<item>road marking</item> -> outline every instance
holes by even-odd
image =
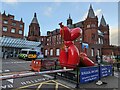
[[[2,70],[0,70],[0,73],[2,73]]]
[[[10,84],[6,86],[8,86],[8,88],[13,88],[13,86],[14,85]]]
[[[33,84],[35,82],[31,80],[30,80]]]
[[[43,75],[45,77],[53,79],[51,78],[55,78],[49,75],[45,75],[47,74]]]
[[[4,70],[4,72],[10,72],[10,70]]]
[[[3,86],[0,87],[4,89],[8,86],[5,85]]]
[[[118,78],[119,78],[119,77],[118,73],[114,72],[114,76]]]
[[[40,83],[33,84],[21,87],[20,87],[17,89],[16,90],[24,89],[29,87],[39,85],[36,90],[39,90],[43,84],[51,84],[51,85],[55,84],[55,90],[58,90],[59,85],[64,87],[70,90],[74,90],[69,87],[58,82],[53,80],[47,80],[49,81],[44,81]],[[52,82],[54,83],[51,83]]]
[[[67,86],[57,82],[58,81],[52,80],[54,82],[58,83],[58,84],[71,90],[74,90],[72,89],[71,88]]]
[[[56,83],[55,89],[58,90],[58,83]]]
[[[41,88],[42,84],[43,83],[41,83],[36,90],[39,90]]]
[[[3,64],[8,64],[12,63],[13,64],[18,63],[16,64],[21,63],[31,63],[31,61],[24,61],[22,62],[3,62]]]
[[[13,79],[7,79],[6,81],[11,82],[9,83],[13,83]]]

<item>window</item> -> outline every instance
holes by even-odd
[[[96,38],[95,34],[92,34],[92,39],[95,39]]]
[[[107,34],[107,31],[104,31],[104,34]]]
[[[56,49],[56,56],[59,56],[60,52],[60,49]]]
[[[90,25],[87,25],[87,28],[90,28]]]
[[[20,24],[20,28],[24,27],[22,26],[24,25]]]
[[[19,34],[22,34],[22,30],[19,30]]]
[[[16,26],[16,23],[12,23],[13,26]]]
[[[100,56],[100,49],[97,50],[97,55]]]
[[[43,37],[42,40],[40,41],[43,41]]]
[[[15,29],[11,29],[11,33],[15,33]]]
[[[98,44],[101,44],[101,40],[102,39],[98,38]]]
[[[8,24],[8,21],[6,20],[3,21],[4,24]]]
[[[91,27],[95,27],[95,24],[91,24]]]
[[[11,17],[9,18],[13,20],[15,18]]]
[[[47,38],[47,41],[49,41],[49,38]]]
[[[47,52],[49,51],[45,50],[45,56],[47,56]]]
[[[103,44],[103,39],[101,39],[101,44]]]
[[[53,56],[53,49],[50,49],[50,56]]]
[[[3,31],[7,31],[7,27],[3,27]]]
[[[94,48],[91,48],[91,56],[94,56]]]
[[[82,42],[82,38],[80,38],[80,42]]]

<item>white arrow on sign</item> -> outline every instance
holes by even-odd
[[[13,79],[8,79],[7,81],[11,83],[13,83]]]

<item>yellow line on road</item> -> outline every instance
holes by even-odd
[[[17,89],[15,90],[18,90],[29,87],[41,84],[42,83],[52,81],[50,80],[48,81],[44,81],[40,83],[33,84],[21,87],[20,87]]]
[[[36,90],[39,90],[41,88],[42,84],[43,83],[41,83]]]
[[[58,90],[58,83],[56,83],[56,85],[55,90]]]
[[[57,84],[62,86],[71,90],[74,90],[69,87],[58,82],[54,80],[51,80],[56,83],[57,83]]]
[[[59,85],[64,87],[70,90],[74,90],[72,89],[71,88],[67,86],[57,82],[58,81],[52,80],[47,80],[49,81],[44,81],[40,83],[33,84],[21,87],[20,87],[17,89],[15,90],[19,90],[27,88],[33,86],[39,85],[37,89],[35,90],[39,90],[43,84],[52,84],[50,85],[54,84],[57,86],[55,86],[55,90],[58,90],[59,86]],[[53,82],[54,83],[49,83],[49,82]]]

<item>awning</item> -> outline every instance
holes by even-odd
[[[23,39],[14,38],[8,37],[0,37],[0,46],[9,47],[22,48],[34,48],[40,45],[42,43],[38,42],[30,41]]]

